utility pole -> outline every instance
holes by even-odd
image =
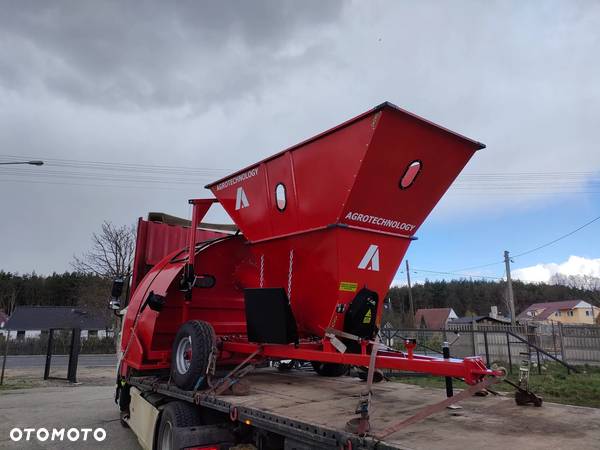
[[[415,322],[414,324],[415,316],[414,305],[413,301],[411,285],[410,274],[409,262],[407,259],[405,262],[406,266],[407,284],[408,288],[409,304],[410,312],[409,310],[410,319],[409,323],[412,328],[415,328]]]
[[[504,259],[506,271],[507,283],[507,295],[510,309],[511,319],[511,325],[514,327],[516,324],[514,300],[511,275],[510,268],[510,259],[508,251],[504,251]]]

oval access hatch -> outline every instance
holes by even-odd
[[[422,167],[421,161],[415,160],[409,164],[405,171],[400,180],[399,187],[402,189],[406,189],[412,185],[420,171]]]
[[[286,207],[287,202],[285,185],[282,183],[278,183],[275,190],[276,204],[277,209],[280,211],[284,211]]]

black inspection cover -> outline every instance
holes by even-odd
[[[251,342],[262,343],[287,344],[298,341],[297,327],[295,319],[284,288],[253,288],[255,289],[244,289],[248,340]]]

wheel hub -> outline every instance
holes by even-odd
[[[179,373],[184,374],[188,371],[191,363],[192,357],[192,347],[191,338],[188,336],[182,339],[181,339],[177,347],[176,354],[176,368]]]

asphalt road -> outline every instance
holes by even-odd
[[[88,449],[101,450],[106,449],[141,450],[136,438],[131,430],[121,427],[119,420],[118,409],[114,403],[114,386],[90,386],[66,384],[62,386],[7,391],[0,393],[0,449],[12,450],[31,449]],[[12,441],[10,437],[11,430],[17,427],[22,430],[26,428],[65,429],[65,432],[71,428],[96,430],[101,427],[106,433],[106,437],[101,442],[95,441],[91,432],[87,432],[87,440],[83,441],[82,430],[78,439],[72,442],[68,439],[39,441],[34,434],[28,442],[24,434],[19,442]]]
[[[45,367],[46,355],[18,355],[16,356],[7,356],[6,368],[10,369],[20,369],[40,367]],[[98,354],[96,355],[80,355],[78,365],[80,367],[116,367],[116,354]],[[51,364],[53,368],[60,367],[67,367],[68,363],[68,355],[53,355]],[[0,365],[2,359],[0,356]]]

